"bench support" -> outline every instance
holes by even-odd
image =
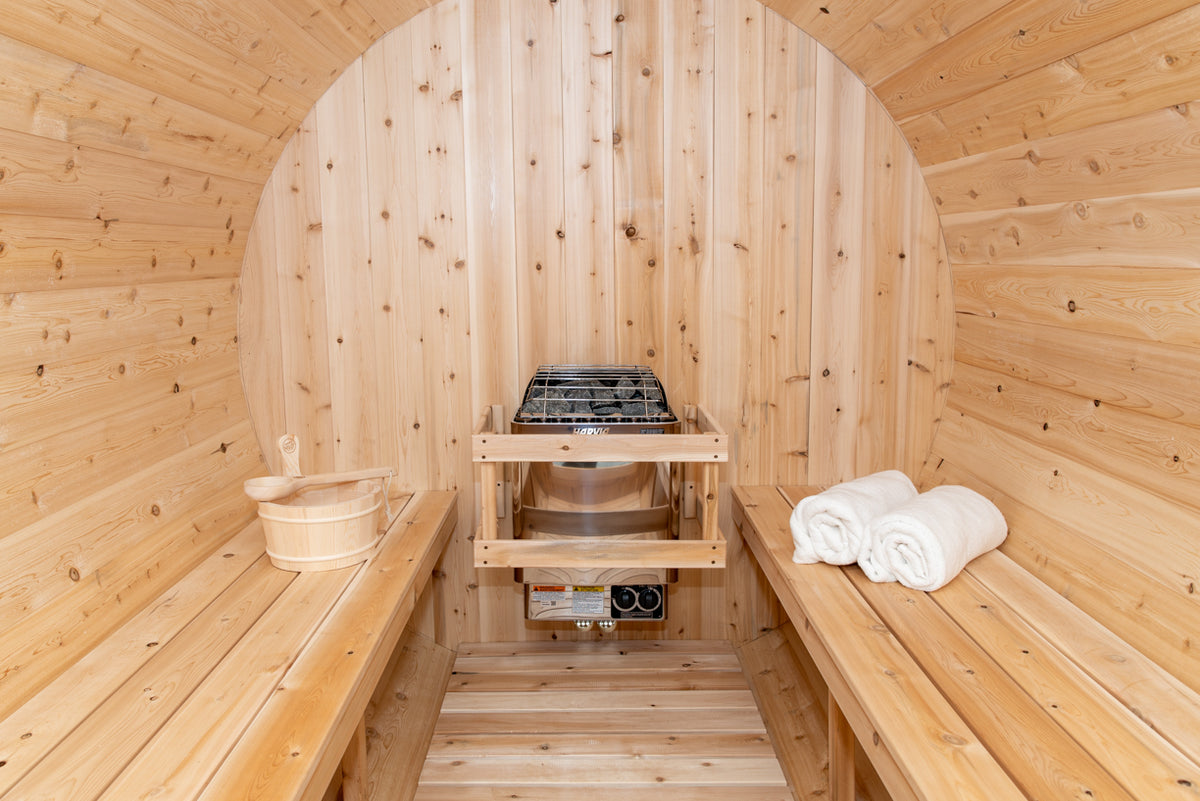
[[[365,716],[360,721],[345,753],[341,764],[342,784],[342,795],[345,801],[367,801],[368,796],[367,787],[367,746]]]
[[[848,720],[843,713],[833,693],[829,691],[828,700],[829,781],[831,801],[855,801],[855,734]]]

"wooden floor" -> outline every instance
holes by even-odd
[[[738,799],[742,801],[789,801],[793,799],[737,654],[727,642],[697,641],[663,642],[628,642],[491,644],[463,646],[457,656],[416,794],[421,801],[474,801],[478,799],[624,799]]]

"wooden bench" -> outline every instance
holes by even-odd
[[[364,797],[365,742],[364,711],[457,521],[454,492],[421,492],[409,498],[368,562],[334,571],[295,574],[274,568],[267,557],[260,524],[250,525],[0,722],[0,797],[7,799],[214,799],[322,799],[340,764],[345,774],[344,794],[348,801]],[[55,633],[46,632],[48,648]]]
[[[814,488],[758,486],[734,488],[734,521],[829,687],[830,789],[835,801],[854,798],[854,746],[857,739],[894,799],[989,799],[1144,799],[1200,799],[1200,696],[998,551],[981,556],[948,585],[933,593],[915,592],[895,583],[872,584],[857,567],[793,564],[789,516],[794,505]]]

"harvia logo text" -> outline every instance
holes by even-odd
[[[610,429],[609,427],[594,426],[578,426],[573,429],[573,434],[580,435],[605,435],[609,433]]]

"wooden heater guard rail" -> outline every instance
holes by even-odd
[[[497,404],[483,409],[472,437],[473,461],[481,465],[481,524],[474,543],[475,566],[509,568],[724,568],[727,544],[718,527],[718,464],[728,461],[728,436],[702,406],[687,406],[684,410],[685,433],[645,435],[507,434],[500,432],[504,419],[503,407]],[[499,470],[505,462],[608,461],[698,464],[699,468],[696,497],[702,540],[528,540],[499,538],[498,516]]]

